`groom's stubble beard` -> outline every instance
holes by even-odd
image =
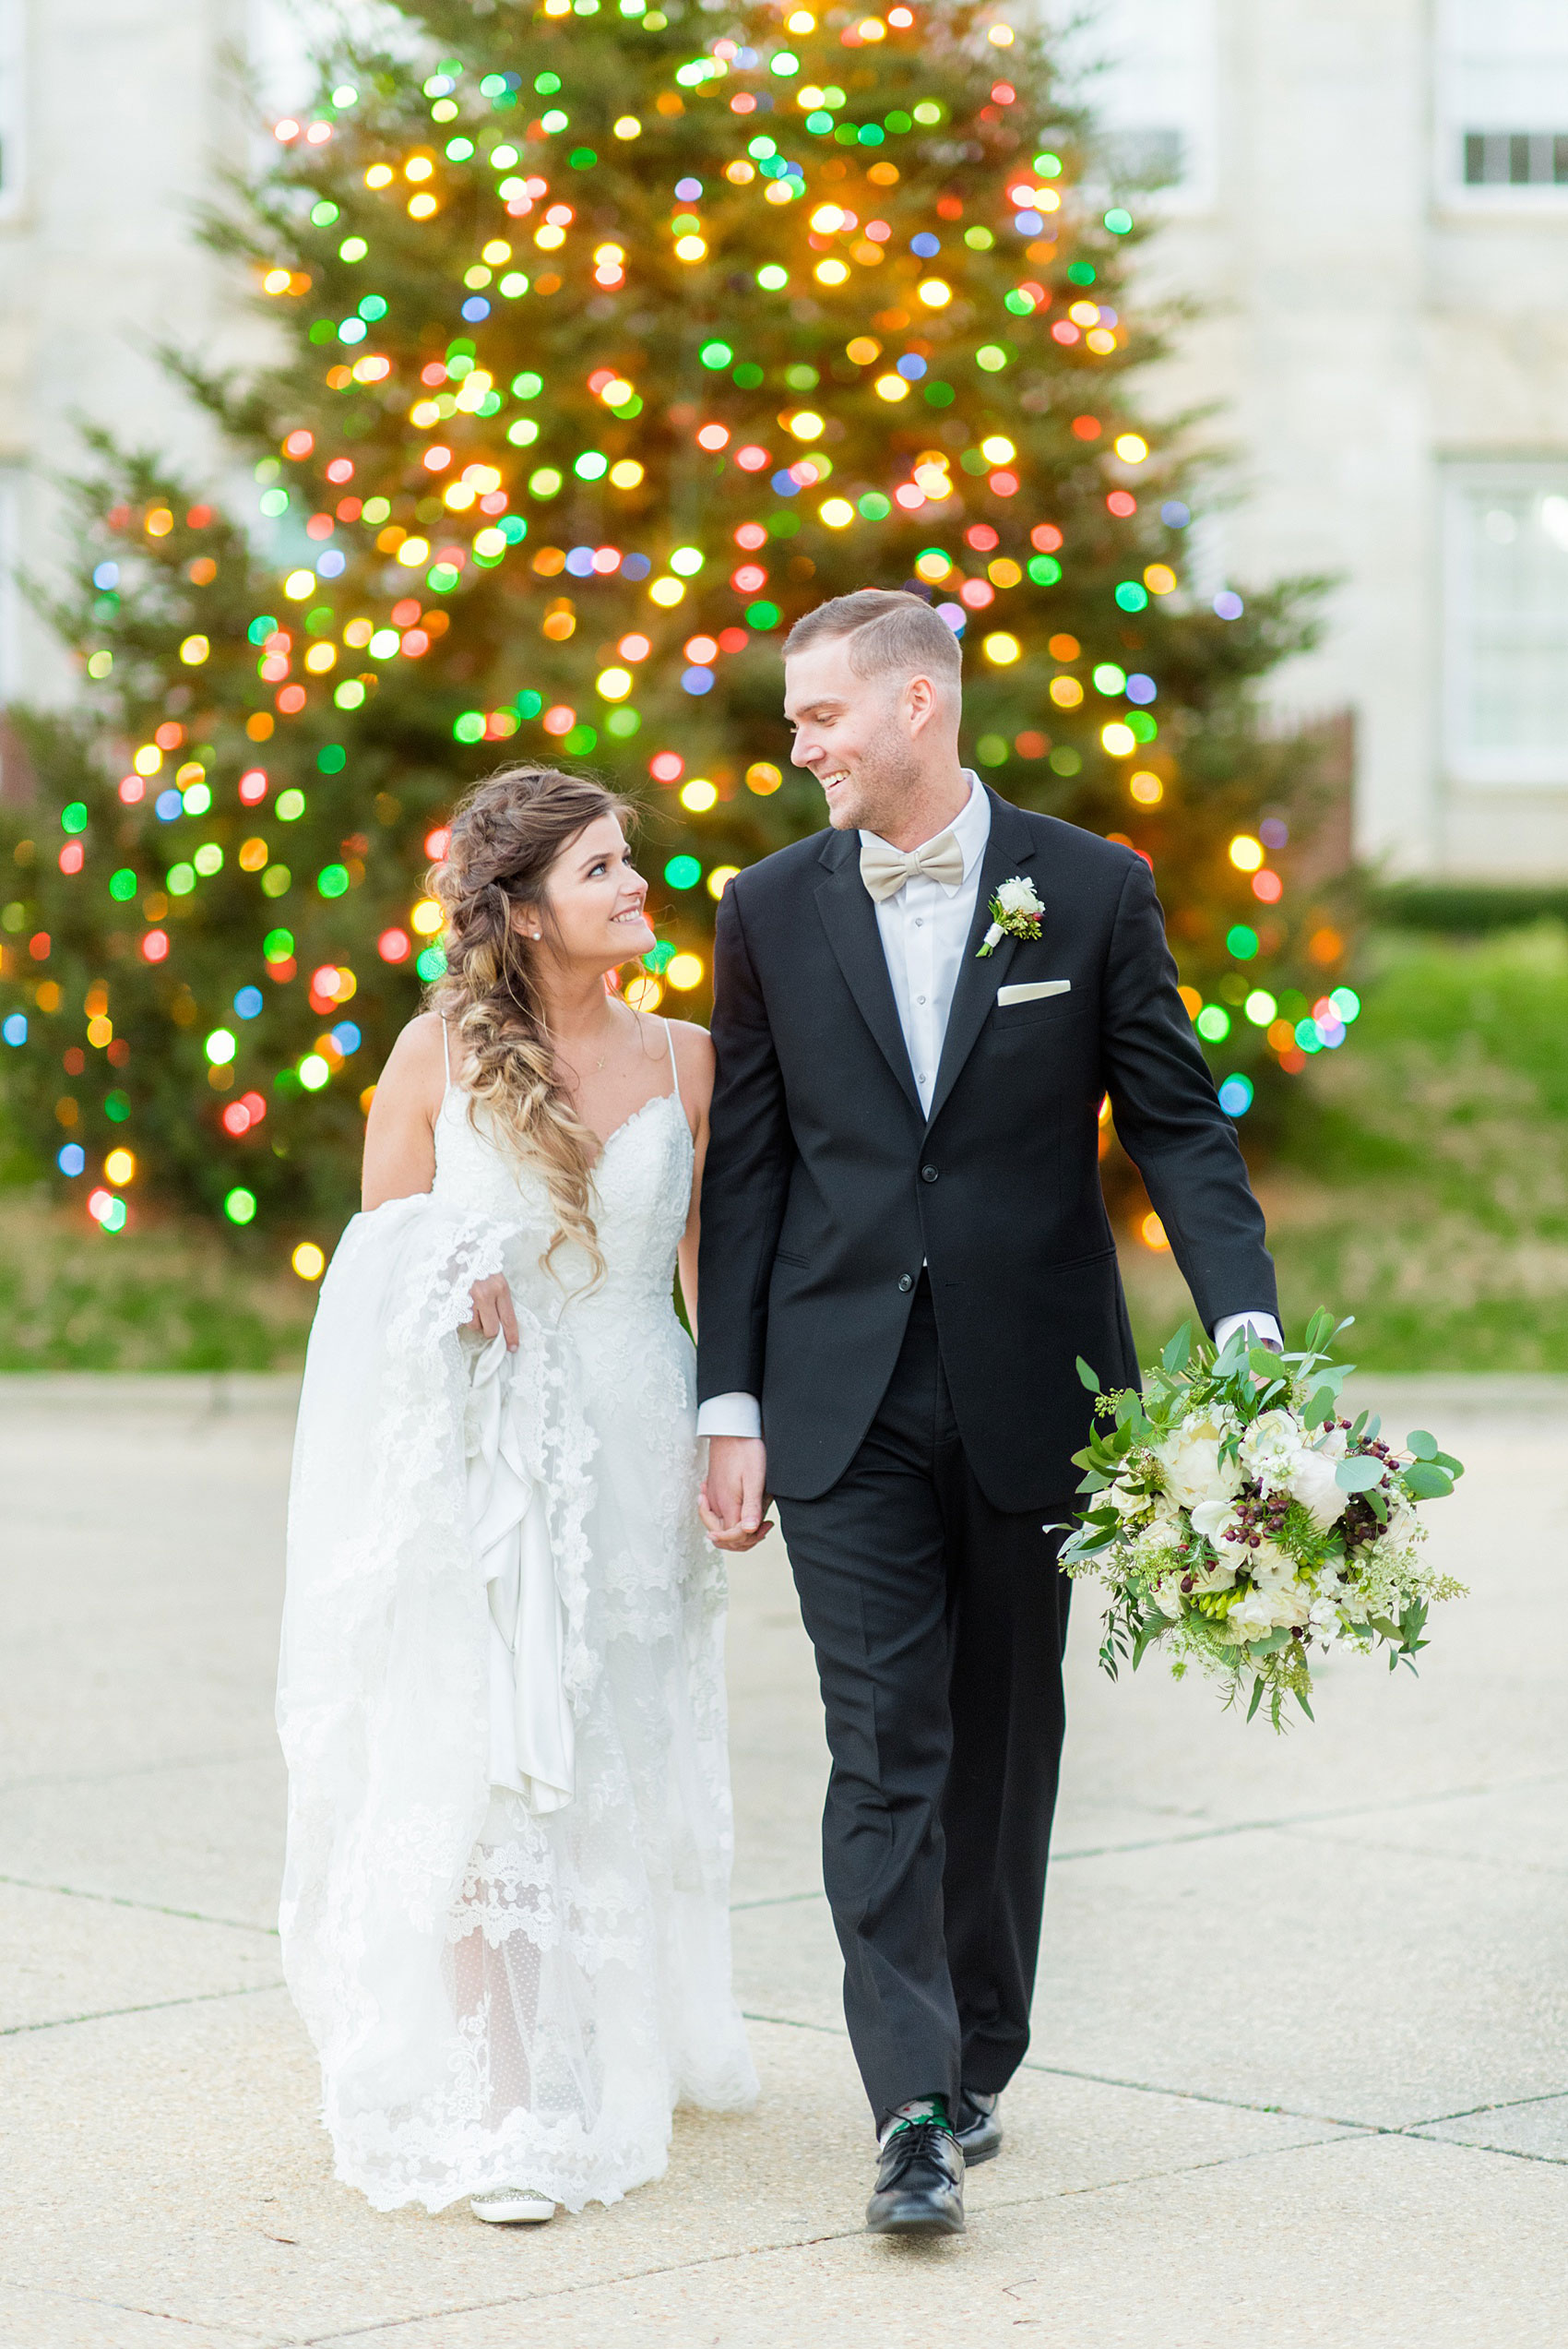
[[[895,713],[897,693],[886,695],[877,728],[867,749],[856,756],[850,777],[828,810],[830,826],[838,829],[862,829],[883,836],[900,826],[911,800],[919,793],[924,769],[915,745],[901,733]]]

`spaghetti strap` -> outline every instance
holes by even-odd
[[[447,1021],[443,1018],[441,1021],[443,1039],[445,1079],[445,1090],[450,1091],[452,1083],[450,1062],[449,1030]]]
[[[664,1023],[671,1065],[673,1095],[684,1115],[684,1106],[681,1092],[678,1066],[674,1046],[672,1024],[666,1019]]]

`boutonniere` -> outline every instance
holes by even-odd
[[[1005,935],[1026,940],[1038,940],[1044,910],[1030,879],[1016,876],[1002,883],[990,901],[992,920],[976,959],[987,958]]]

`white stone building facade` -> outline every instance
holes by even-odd
[[[1242,498],[1219,522],[1208,553],[1238,585],[1295,572],[1336,575],[1324,647],[1280,681],[1284,702],[1306,714],[1348,709],[1355,718],[1358,846],[1396,873],[1532,883],[1568,878],[1568,0],[1106,0],[1093,42],[1111,66],[1096,87],[1128,153],[1143,149],[1177,172],[1155,204],[1167,222],[1147,263],[1155,281],[1196,292],[1207,310],[1161,388],[1172,409],[1222,402],[1215,432],[1236,452]]]
[[[1234,452],[1239,498],[1209,524],[1202,561],[1240,588],[1291,571],[1335,575],[1324,646],[1279,681],[1284,711],[1355,715],[1357,842],[1392,872],[1504,881],[1568,878],[1568,0],[1104,0],[1089,45],[1110,62],[1092,89],[1123,151],[1163,161],[1175,178],[1151,203],[1165,223],[1146,261],[1152,285],[1195,292],[1206,310],[1158,388],[1173,410],[1218,402],[1213,435]],[[55,543],[53,473],[74,463],[73,417],[100,418],[129,438],[207,462],[202,427],[170,392],[150,350],[165,337],[237,359],[263,331],[190,232],[193,211],[248,137],[231,63],[250,54],[272,79],[288,73],[290,0],[0,0],[0,699],[67,693],[66,667],[10,583],[17,565],[45,570]]]

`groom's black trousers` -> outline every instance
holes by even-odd
[[[817,1499],[778,1502],[807,1630],[814,1643],[833,1762],[824,1820],[824,1878],[845,1961],[845,2009],[853,2049],[875,2115],[932,2093],[1000,2092],[1025,2055],[1064,1721],[1062,1668],[1071,1585],[1055,1563],[1060,1536],[1041,1530],[1066,1507],[1007,1514],[986,1500],[967,1461],[949,1396],[928,1281],[922,1273],[897,1365],[868,1434],[840,1481]]]

